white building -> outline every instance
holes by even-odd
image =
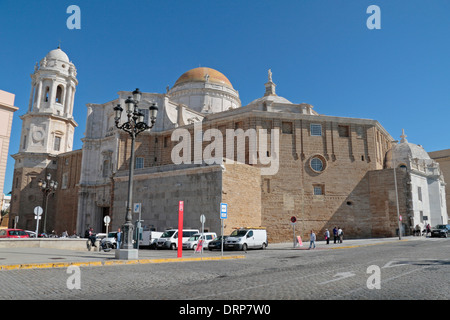
[[[439,224],[447,224],[448,220],[446,204],[445,187],[444,177],[437,162],[431,158],[421,145],[412,144],[407,141],[405,134],[403,130],[400,143],[396,144],[387,154],[387,165],[390,169],[395,167],[400,170],[406,170],[409,174],[410,181],[411,203],[410,209],[413,213],[411,224],[413,226],[419,225],[423,229],[428,223],[432,226]]]

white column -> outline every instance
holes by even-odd
[[[66,117],[69,116],[70,111],[71,107],[72,95],[72,87],[69,83],[66,88],[66,93],[64,103],[64,114]]]
[[[70,102],[70,106],[69,111],[70,109],[70,113],[71,117],[73,115],[74,99],[76,88],[74,87],[73,86],[72,90]]]
[[[42,97],[42,81],[39,81],[38,90],[38,95],[36,101],[35,100],[36,106],[36,110],[39,110],[40,108]]]
[[[28,111],[26,112],[30,112],[32,109],[33,103],[33,99],[35,87],[35,85],[32,81],[32,85],[30,95],[29,102]]]

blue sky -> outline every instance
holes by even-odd
[[[450,106],[450,1],[444,0],[297,0],[293,1],[245,0],[234,1],[190,0],[143,0],[135,1],[109,0],[68,1],[58,0],[29,1],[21,0],[0,0],[0,89],[16,94],[15,105],[21,109],[15,113],[9,154],[17,154],[22,123],[18,117],[26,112],[31,86],[30,75],[36,62],[40,60],[61,41],[61,47],[77,67],[79,83],[75,98],[74,116],[79,125],[74,137],[74,149],[81,149],[85,129],[86,103],[102,103],[115,99],[118,91],[140,89],[146,92],[164,92],[167,85],[172,86],[180,75],[190,69],[200,66],[211,67],[224,73],[238,90],[243,106],[263,95],[268,69],[272,70],[278,94],[295,103],[308,102],[322,115],[375,119],[397,140],[403,127],[410,142],[423,145],[427,152],[450,148],[449,130]],[[69,30],[65,24],[70,15],[65,11],[73,3],[81,8],[81,30]],[[381,30],[369,30],[365,23],[371,15],[365,12],[370,5],[378,5],[381,11]],[[9,156],[4,192],[11,191],[14,160]]]

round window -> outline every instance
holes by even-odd
[[[317,155],[313,157],[312,157],[310,161],[310,166],[313,171],[318,172],[323,172],[325,168],[325,159],[322,157]]]

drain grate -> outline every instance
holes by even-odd
[[[66,258],[58,257],[53,257],[48,259],[57,260],[62,260]]]

